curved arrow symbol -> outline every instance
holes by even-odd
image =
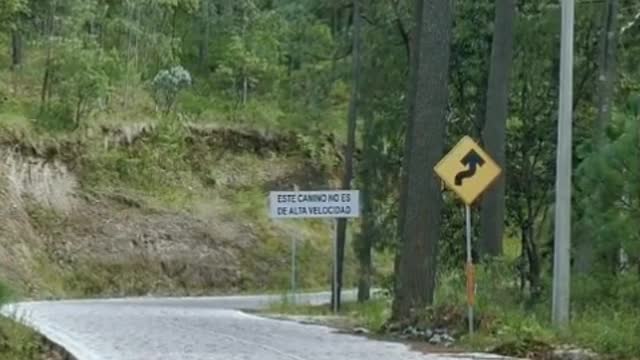
[[[460,172],[455,176],[455,186],[462,186],[464,179],[470,178],[474,176],[477,170],[477,167],[482,167],[485,163],[485,161],[475,150],[471,150],[462,158],[461,163],[465,166],[467,166],[467,169]]]

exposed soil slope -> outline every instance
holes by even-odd
[[[25,295],[34,297],[143,295],[148,294],[198,294],[257,289],[274,289],[286,284],[288,263],[287,253],[290,236],[301,239],[301,262],[314,270],[301,273],[303,285],[313,286],[328,276],[330,257],[323,258],[329,250],[329,237],[323,223],[274,224],[266,218],[266,192],[271,189],[290,189],[294,183],[303,186],[328,186],[329,178],[310,152],[305,150],[294,134],[270,135],[257,132],[187,125],[172,134],[183,146],[174,154],[181,168],[174,171],[169,165],[166,170],[174,182],[161,182],[153,172],[141,178],[129,168],[121,171],[121,163],[134,164],[142,170],[160,168],[166,159],[149,160],[144,154],[161,148],[153,139],[164,135],[155,125],[139,125],[122,128],[106,128],[85,134],[77,139],[51,142],[29,142],[20,134],[2,134],[0,150],[0,275]],[[166,199],[174,192],[180,195],[175,203]],[[163,185],[146,190],[145,183]]]

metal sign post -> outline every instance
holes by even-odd
[[[296,305],[296,262],[297,258],[296,253],[296,241],[295,237],[293,237],[291,243],[291,250],[292,254],[291,259],[291,285],[292,303]]]
[[[465,136],[458,143],[434,168],[436,173],[450,189],[454,191],[465,203],[466,236],[466,272],[467,282],[466,286],[468,306],[469,333],[473,335],[474,329],[475,281],[475,271],[472,254],[471,206],[491,185],[500,175],[502,170],[484,150],[469,137]]]
[[[333,233],[334,233],[333,246],[333,254],[334,258],[333,265],[333,292],[332,290],[333,296],[333,311],[336,315],[338,312],[338,247],[337,230],[336,232],[337,226],[337,218],[333,222],[334,226]]]
[[[466,242],[467,262],[466,266],[467,280],[467,289],[468,311],[468,321],[469,333],[473,335],[474,329],[474,299],[475,291],[474,268],[472,256],[471,221],[471,214],[470,205],[465,205],[466,221]]]

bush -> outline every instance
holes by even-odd
[[[35,124],[40,128],[52,132],[61,132],[74,130],[77,126],[76,122],[74,121],[74,117],[72,107],[70,103],[64,102],[66,103],[54,103],[50,104],[44,108],[37,114]]]
[[[151,85],[153,98],[157,106],[163,109],[165,113],[171,112],[181,91],[191,86],[192,84],[192,79],[190,73],[181,66],[175,66],[167,70],[161,70],[154,78]]]
[[[43,359],[43,352],[42,339],[34,332],[30,329],[23,326],[11,320],[4,318],[0,318],[0,358],[4,360],[32,360]]]
[[[12,296],[12,293],[9,287],[4,284],[5,283],[0,283],[0,304],[3,304],[10,300]]]
[[[0,317],[0,358],[4,360],[32,360],[41,359],[43,351],[41,338],[34,332],[30,329],[4,317]],[[9,287],[0,282],[0,305],[4,304],[12,298],[12,293]]]
[[[637,307],[628,306],[616,308],[604,305],[605,306],[595,306],[575,314],[571,328],[572,337],[566,340],[572,340],[581,346],[589,348],[601,354],[610,354],[622,357],[637,358],[640,354],[640,312]]]

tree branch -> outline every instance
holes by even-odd
[[[622,27],[620,31],[620,36],[623,36],[626,32],[632,28],[637,24],[640,23],[640,12],[638,12],[633,18],[633,19],[623,26]]]
[[[399,0],[392,1],[392,6],[394,13],[396,26],[399,32],[404,44],[407,56],[407,60],[409,60],[411,56],[411,52],[410,35],[405,25],[402,21],[402,19],[399,8]]]

